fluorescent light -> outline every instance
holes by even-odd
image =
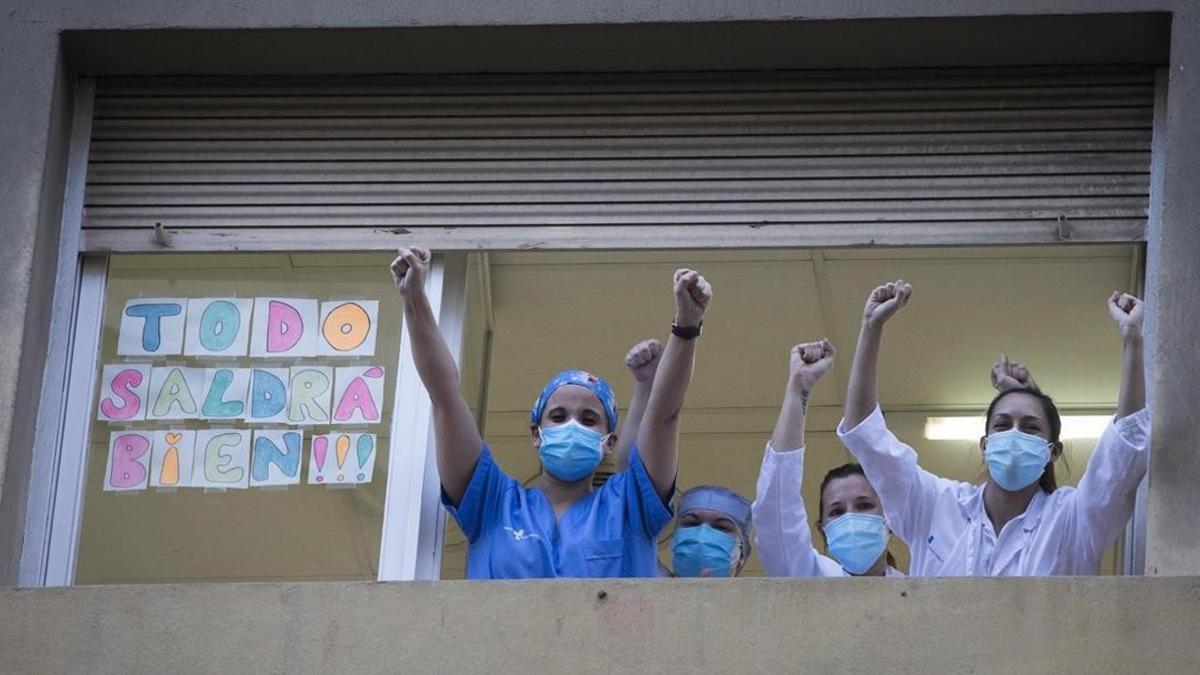
[[[927,417],[925,423],[925,438],[931,440],[977,440],[984,434],[985,420],[983,416],[957,416],[955,417]]]
[[[1063,424],[1061,438],[1069,439],[1099,438],[1112,418],[1110,415],[1084,415],[1072,416],[1068,415],[1062,418]]]
[[[985,434],[985,419],[981,416],[952,416],[948,417],[926,417],[924,437],[930,440],[977,440]],[[1112,417],[1105,415],[1068,415],[1062,417],[1062,431],[1061,436],[1062,440],[1099,438]]]

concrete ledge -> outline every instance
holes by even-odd
[[[236,584],[89,587],[0,591],[0,670],[13,673],[88,672],[569,672],[1014,672],[1096,672],[1196,673],[1200,663],[1200,578],[1092,578],[849,580],[834,579],[642,580],[503,582]]]

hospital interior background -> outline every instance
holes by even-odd
[[[669,284],[673,269],[689,264],[703,271],[715,286],[715,299],[698,352],[695,378],[683,413],[679,487],[722,483],[752,498],[764,447],[779,411],[790,345],[828,335],[839,351],[835,370],[818,387],[809,413],[808,448],[803,488],[810,515],[816,512],[817,487],[825,471],[851,459],[835,436],[864,296],[878,280],[904,278],[915,286],[911,306],[891,325],[882,360],[879,397],[892,429],[919,450],[922,466],[938,474],[968,481],[981,481],[985,471],[977,448],[982,422],[947,440],[926,427],[929,418],[981,415],[992,395],[988,372],[999,351],[1027,365],[1068,416],[1111,414],[1118,387],[1120,347],[1105,306],[1108,289],[1140,287],[1142,247],[1131,244],[1042,247],[591,252],[516,252],[472,255],[468,269],[466,334],[462,372],[465,394],[478,411],[484,433],[506,473],[532,482],[539,464],[528,437],[528,408],[545,379],[562,367],[583,367],[610,379],[624,408],[633,387],[622,360],[627,348],[647,336],[664,339],[673,308]],[[380,434],[374,479],[353,489],[333,490],[302,484],[284,490],[164,493],[154,489],[127,494],[102,490],[109,433],[104,422],[93,428],[76,583],[126,583],[217,580],[376,579],[388,462],[388,436]],[[386,270],[388,254],[115,255],[110,264],[106,329],[100,364],[111,360],[120,309],[133,296],[271,294],[372,297],[381,300],[377,358],[389,372],[382,412],[389,419],[401,308]],[[1065,460],[1056,473],[1063,484],[1077,483],[1096,439],[1085,435],[1067,439]],[[453,521],[446,521],[442,579],[464,577],[465,541]],[[1124,563],[1120,541],[1105,557],[1102,573],[1121,573]],[[908,565],[904,545],[894,537],[892,546],[902,570]],[[756,555],[743,574],[762,574]],[[571,293],[547,296],[548,288],[569,288]]]

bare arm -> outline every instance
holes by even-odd
[[[634,379],[634,390],[619,432],[615,458],[616,470],[621,472],[627,468],[631,449],[637,437],[646,408],[662,351],[662,344],[657,339],[647,339],[633,346],[625,357],[625,363]]]
[[[832,365],[835,353],[833,346],[826,338],[820,341],[798,345],[792,348],[789,375],[779,416],[771,440],[772,448],[779,452],[787,452],[803,447],[809,398],[817,381],[827,372]]]
[[[1123,344],[1121,380],[1116,417],[1119,419],[1132,414],[1145,407],[1145,387],[1144,354],[1142,330],[1143,318],[1143,301],[1131,295],[1114,292],[1108,303],[1110,313],[1119,326]]]
[[[863,320],[850,373],[844,413],[844,424],[846,429],[853,429],[871,414],[878,405],[877,384],[878,362],[884,324],[901,308],[907,304],[912,292],[911,286],[901,280],[874,288],[865,305]]]
[[[660,497],[667,498],[675,481],[678,459],[678,423],[686,392],[692,376],[697,339],[684,339],[672,334],[666,344],[647,404],[645,413],[638,435],[639,455]],[[676,270],[674,284],[677,308],[675,324],[682,327],[700,326],[712,296],[712,289],[706,280],[693,270]]]
[[[413,358],[419,377],[430,395],[434,420],[438,469],[442,486],[453,503],[460,503],[478,460],[483,443],[471,411],[460,390],[458,368],[441,334],[424,288],[424,284],[431,256],[428,250],[415,247],[400,249],[398,257],[390,265],[397,288],[404,300],[405,326],[411,340]]]

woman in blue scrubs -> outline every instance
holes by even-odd
[[[676,313],[627,469],[612,476],[598,491],[592,488],[592,477],[601,460],[615,449],[618,416],[611,388],[603,379],[581,371],[564,371],[549,381],[531,410],[530,438],[544,469],[536,487],[527,488],[498,469],[460,390],[458,368],[440,333],[424,287],[431,257],[428,249],[402,248],[390,268],[405,305],[405,327],[412,342],[413,360],[432,402],[443,502],[468,539],[467,577],[473,579],[571,577],[657,577],[656,537],[673,517],[670,506],[676,479],[679,414],[692,373],[697,336],[712,296],[711,285],[694,270],[678,269],[673,278]]]

